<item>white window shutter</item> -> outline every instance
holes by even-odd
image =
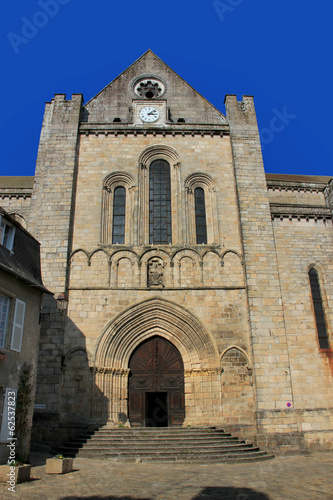
[[[1,219],[1,215],[0,217],[0,244],[4,243],[3,242],[3,237],[5,229],[5,225],[3,221]]]
[[[4,405],[3,408],[3,412],[1,416],[2,420],[1,419],[0,442],[3,443],[7,443],[13,439],[13,437],[10,432],[15,426],[15,420],[13,420],[13,412],[15,412],[17,396],[17,389],[6,388]],[[9,411],[11,412],[9,416]],[[15,403],[15,405],[12,404]]]
[[[26,303],[16,298],[14,316],[12,333],[11,346],[10,348],[15,351],[20,352],[21,348],[23,332],[25,312]]]

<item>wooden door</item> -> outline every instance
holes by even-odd
[[[134,351],[129,364],[130,371],[129,382],[129,419],[132,426],[181,426],[185,417],[184,394],[184,370],[181,355],[174,345],[163,338],[156,336],[144,342]]]

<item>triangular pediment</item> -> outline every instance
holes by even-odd
[[[144,95],[137,95],[138,82],[156,78],[161,84],[161,94],[153,99],[166,101],[171,121],[176,122],[180,119],[184,119],[187,124],[226,124],[227,120],[224,115],[201,95],[157,56],[149,50],[103,89],[85,105],[85,121],[92,123],[110,123],[119,120],[123,123],[131,123],[131,112],[134,100],[147,99]]]

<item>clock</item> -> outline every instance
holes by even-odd
[[[146,106],[141,109],[139,115],[142,121],[149,123],[154,122],[158,120],[160,115],[159,110],[154,107],[150,106]]]

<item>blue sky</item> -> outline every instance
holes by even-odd
[[[86,102],[150,48],[166,63],[221,111],[225,112],[223,103],[225,94],[254,95],[258,121],[264,147],[265,172],[316,175],[333,175],[332,130],[333,103],[332,98],[332,25],[333,4],[329,2],[316,3],[305,0],[282,0],[278,2],[266,0],[169,0],[165,2],[152,2],[100,0],[18,0],[3,4],[0,24],[3,71],[1,80],[2,110],[1,130],[2,152],[0,175],[33,175],[45,102],[50,101],[55,93],[66,93],[69,99],[73,93],[82,93]]]

